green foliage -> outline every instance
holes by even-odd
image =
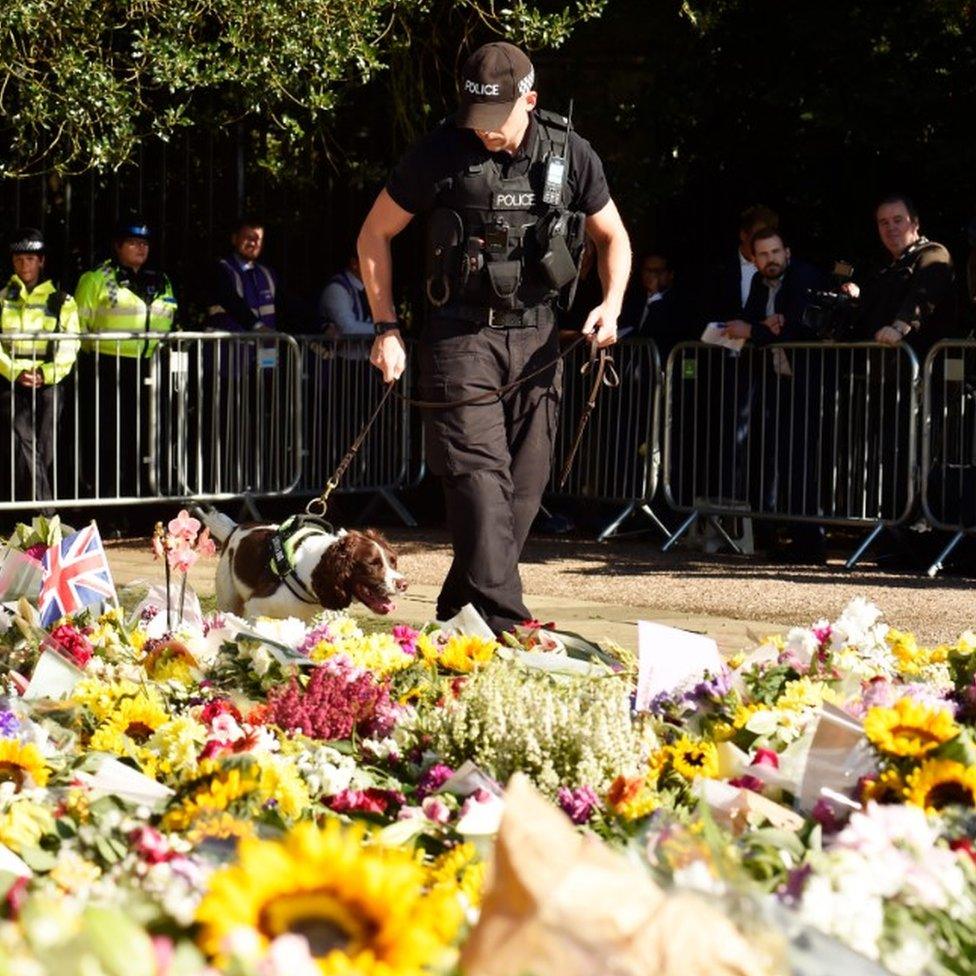
[[[66,172],[115,169],[131,158],[138,143],[151,135],[166,141],[186,126],[220,126],[241,121],[256,123],[268,133],[265,164],[274,170],[283,167],[291,153],[328,119],[344,96],[361,86],[386,66],[390,55],[411,50],[417,37],[438,32],[437,3],[428,0],[57,0],[0,0],[2,83],[0,87],[0,136],[8,146],[5,176],[49,169]],[[561,45],[576,24],[599,15],[608,0],[575,0],[553,14],[522,1],[498,9],[493,0],[464,0],[453,5],[451,45],[485,29],[534,47]]]

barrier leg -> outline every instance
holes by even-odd
[[[603,542],[615,534],[620,526],[635,510],[637,506],[635,502],[632,501],[600,531],[597,537],[597,541]]]
[[[690,514],[682,524],[677,529],[665,542],[662,546],[661,551],[668,552],[674,545],[691,527],[700,516],[697,510]]]
[[[380,489],[379,494],[394,512],[407,527],[417,527],[418,523],[403,503],[388,489]]]
[[[716,516],[710,516],[709,521],[720,535],[737,555],[743,555],[743,551],[737,543],[730,536],[721,524],[720,519]]]
[[[664,535],[668,536],[670,531],[664,523],[652,508],[649,503],[646,502],[641,505],[641,510]]]
[[[966,534],[961,530],[956,532],[927,571],[927,575],[933,579],[943,568],[944,562],[957,546]]]
[[[845,563],[845,568],[849,570],[853,569],[874,542],[884,530],[884,524],[881,522],[877,522],[865,539],[860,543],[858,547]]]

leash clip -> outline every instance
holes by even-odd
[[[327,482],[324,490],[321,495],[309,501],[305,508],[306,514],[322,518],[326,515],[328,499],[337,486],[338,482],[334,477]]]

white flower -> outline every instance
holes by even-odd
[[[457,831],[463,835],[492,835],[497,834],[504,809],[504,801],[494,794],[486,791],[480,791],[466,799],[461,810],[461,814],[456,827]]]
[[[271,666],[273,659],[265,644],[252,645],[254,644],[248,644],[243,648],[257,677],[263,677],[268,671]]]
[[[882,960],[887,968],[896,976],[920,976],[925,973],[929,965],[934,960],[934,951],[932,943],[917,933],[909,932],[907,936],[903,935],[895,949],[885,951]]]
[[[714,875],[705,862],[699,858],[689,864],[674,871],[673,880],[677,886],[704,893],[719,896],[726,895],[727,887],[723,881]]]
[[[806,628],[795,627],[788,632],[785,645],[785,651],[804,665],[809,665],[814,655],[819,649],[820,643],[813,631]]]
[[[320,970],[310,951],[307,939],[303,936],[288,933],[278,936],[270,944],[267,954],[258,967],[259,976],[320,976]]]
[[[293,617],[278,619],[266,617],[259,617],[252,627],[255,632],[268,639],[293,649],[301,645],[305,638],[307,631],[305,622]]]
[[[13,623],[13,617],[2,607],[0,607],[0,635],[5,634],[11,627]]]

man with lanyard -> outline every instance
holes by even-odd
[[[533,67],[525,54],[509,43],[490,43],[473,52],[462,69],[460,111],[429,134],[400,161],[364,223],[359,239],[360,263],[377,334],[370,358],[389,383],[403,374],[406,355],[393,304],[390,242],[419,212],[428,216],[426,291],[431,308],[418,348],[422,399],[447,403],[486,393],[522,379],[527,380],[506,394],[471,405],[424,411],[428,464],[443,481],[454,559],[436,606],[439,619],[447,619],[470,602],[498,634],[529,619],[518,570],[519,558],[550,473],[561,380],[555,308],[572,290],[585,234],[595,242],[604,300],[587,317],[582,332],[601,348],[612,344],[630,265],[629,240],[607,186],[600,159],[586,141],[571,131],[568,118],[536,109]]]
[[[258,261],[263,249],[265,231],[262,220],[251,216],[244,216],[239,219],[231,237],[232,253],[218,261],[213,289],[213,302],[208,307],[207,327],[216,331],[245,332],[255,330],[275,331],[277,324],[276,297],[279,291],[277,278],[271,269]]]
[[[12,479],[4,469],[0,490],[0,499],[45,500],[54,498],[49,473],[54,459],[56,440],[55,429],[63,407],[65,394],[61,383],[74,367],[79,342],[72,339],[57,341],[0,339],[0,375],[8,382],[0,392],[0,430],[8,431],[14,442]],[[40,230],[25,228],[16,232],[10,246],[14,273],[4,289],[0,333],[78,334],[79,324],[75,300],[43,275],[45,263],[45,242]],[[0,471],[5,468],[11,455],[10,442],[6,438],[0,446]]]
[[[97,392],[90,399],[89,432],[93,439],[84,452],[92,462],[92,488],[97,489],[97,497],[143,495],[147,486],[141,461],[147,457],[155,461],[161,444],[148,444],[150,406],[145,380],[156,380],[152,362],[159,343],[149,337],[154,333],[168,333],[174,328],[177,305],[172,287],[165,273],[146,266],[150,248],[150,229],[139,216],[118,221],[113,236],[114,256],[81,276],[75,294],[82,331],[93,337],[103,333],[135,333],[126,339],[84,340],[82,348],[86,355],[86,376]]]

